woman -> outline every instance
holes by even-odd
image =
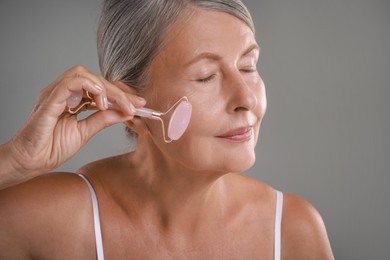
[[[104,4],[98,32],[98,47],[100,64],[103,77],[94,75],[80,66],[70,69],[43,91],[26,125],[14,139],[1,148],[3,174],[17,177],[4,179],[5,187],[22,180],[18,174],[30,177],[49,171],[73,155],[94,134],[108,125],[124,121],[136,143],[136,151],[90,163],[78,170],[79,175],[67,173],[50,174],[0,191],[0,253],[4,259],[124,259],[279,259],[280,255],[284,259],[333,259],[325,228],[317,211],[304,200],[289,194],[281,194],[269,186],[240,174],[255,163],[255,151],[260,125],[266,109],[266,100],[264,84],[256,69],[260,49],[255,39],[252,21],[247,10],[239,0],[167,1],[145,1],[107,0]],[[184,96],[188,98],[193,110],[190,123],[183,136],[176,141],[166,144],[160,122],[135,117],[135,108],[148,107],[161,111],[167,110]],[[77,116],[69,113],[67,107],[76,107],[80,101],[81,91],[92,94],[99,111],[84,120],[77,121]],[[117,108],[109,109],[110,102]]]

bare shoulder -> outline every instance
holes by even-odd
[[[334,259],[324,223],[318,211],[307,201],[295,195],[284,193],[282,229],[282,255],[283,259],[330,259]]]
[[[325,260],[334,259],[325,226],[321,216],[314,206],[304,199],[288,193],[283,193],[282,237],[282,259],[306,259]],[[244,175],[232,174],[227,177],[234,194],[234,198],[240,198],[241,205],[248,203],[252,206],[251,209],[256,209],[256,220],[259,220],[260,216],[267,216],[272,218],[272,233],[274,223],[276,199],[276,192],[274,188],[257,180]],[[258,222],[266,223],[267,217]]]
[[[23,258],[35,256],[50,255],[50,252],[43,253],[44,250],[51,248],[50,243],[54,243],[57,245],[71,245],[73,240],[72,236],[79,238],[83,233],[89,233],[88,216],[90,216],[91,206],[88,188],[80,177],[74,174],[68,173],[52,173],[38,177],[29,181],[0,191],[0,248],[1,256],[7,258]]]
[[[24,183],[0,190],[0,206],[4,209],[10,210],[14,209],[16,203],[20,209],[20,207],[27,207],[32,208],[33,206],[40,205],[40,207],[49,207],[53,204],[57,203],[72,202],[78,201],[81,195],[87,191],[86,187],[83,183],[82,179],[75,174],[62,172],[51,173],[35,178]]]

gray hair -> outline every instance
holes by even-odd
[[[139,91],[149,84],[148,72],[150,65],[153,59],[159,52],[163,46],[163,38],[164,34],[171,26],[185,17],[191,17],[192,7],[228,13],[242,20],[254,31],[254,26],[250,13],[243,3],[239,0],[104,0],[97,35],[97,44],[99,63],[100,69],[103,77],[110,81],[120,81]]]
[[[121,81],[136,89],[140,89],[146,85],[147,74],[149,65],[155,56],[157,55],[163,44],[163,35],[173,24],[186,15],[190,15],[189,11],[189,7],[196,7],[228,13],[242,20],[254,31],[253,22],[249,12],[243,3],[239,0],[105,0],[103,4],[97,35],[97,46],[100,69],[103,76],[110,81]]]

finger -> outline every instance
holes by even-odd
[[[102,86],[104,85],[99,76],[96,75],[83,66],[79,65],[77,65],[71,68],[63,74],[62,78],[76,78],[80,77],[87,78],[93,82],[97,85]]]
[[[130,109],[134,114],[134,108],[137,108],[145,106],[146,102],[146,100],[139,96],[137,94],[136,90],[121,82],[115,81],[114,83],[108,82],[107,83],[114,87],[109,90],[107,90],[107,95],[110,102],[108,102],[112,104],[112,103],[117,105],[117,107],[122,108],[122,111],[126,113],[127,109],[130,108]],[[105,79],[102,80],[105,82],[106,85]]]
[[[41,90],[34,107],[33,113],[36,114],[37,113],[42,114],[42,110],[46,115],[57,117],[61,115],[65,110],[66,106],[73,107],[78,105],[80,101],[80,93],[88,92],[96,95],[103,92],[103,88],[99,86],[94,82],[84,77],[71,77],[67,76],[65,77],[61,77],[54,82],[58,83],[54,86],[53,83],[47,87]],[[106,109],[101,100],[100,102],[96,102],[99,108],[103,110]]]
[[[67,78],[73,78],[78,76],[76,75],[81,75],[84,71],[88,73],[90,73],[86,68],[80,65],[76,65],[63,72],[63,74],[58,77],[45,88],[40,91],[47,95],[53,91],[59,84],[61,81]],[[99,81],[94,82],[98,85],[101,85]]]
[[[91,72],[83,66],[79,65],[77,65],[72,67],[67,70],[61,75],[58,77],[46,87],[41,90],[41,93],[47,95],[53,91],[63,80],[67,79],[71,79],[81,77],[87,78],[89,79],[97,85],[102,87],[103,83],[100,80],[100,78]]]
[[[84,144],[97,133],[103,129],[118,123],[125,122],[134,118],[131,116],[125,115],[119,111],[115,110],[106,110],[104,111],[99,111],[78,122],[78,128],[82,136],[82,140],[83,144]]]
[[[98,109],[104,110],[107,109],[107,100],[104,85],[101,81],[99,77],[84,67],[80,65],[76,65],[63,73],[59,80],[56,81],[58,86],[64,82],[64,81],[77,82],[78,79],[87,79],[90,83],[91,81],[93,85],[98,92],[91,90],[87,91],[93,96],[95,104],[96,104]],[[74,105],[79,100],[76,98],[73,103],[72,100],[67,101]],[[84,93],[84,97],[86,97],[85,92]],[[73,89],[71,86],[69,89]]]
[[[92,94],[94,100],[98,109],[102,110],[111,109],[117,109],[130,116],[133,116],[135,112],[135,107],[143,107],[147,102],[143,99],[134,95],[135,90],[122,83],[117,85],[112,84],[101,76],[97,76],[82,66],[76,66],[63,73],[63,80],[59,83],[67,82],[65,81],[76,82],[80,79],[86,79],[84,90],[89,89],[89,93]],[[69,100],[69,104],[73,105],[80,102],[76,96],[73,100]],[[76,84],[69,84],[69,90],[75,90],[79,89]],[[91,90],[88,82],[92,82],[93,86],[100,91]]]
[[[83,67],[79,68],[80,67],[76,67],[75,70],[75,74],[72,74],[73,78],[84,78],[94,83],[95,88],[100,89],[100,91],[96,93],[97,92],[91,92],[88,94],[92,94],[93,99],[96,104],[97,108],[101,110],[105,110],[108,109],[108,101],[106,91],[107,86],[103,81],[102,82],[100,77],[94,74]]]
[[[142,97],[137,97],[135,89],[129,87],[125,84],[121,82],[115,82],[119,84],[113,84],[101,76],[97,76],[85,68],[81,66],[76,66],[68,72],[69,76],[86,78],[93,82],[97,85],[102,87],[102,92],[94,95],[93,97],[99,109],[104,110],[108,108],[113,109],[113,108],[121,111],[129,116],[133,116],[135,112],[135,107],[140,107],[145,106],[146,102]]]
[[[135,107],[139,108],[140,107],[145,106],[146,102],[146,101],[144,98],[140,97],[138,93],[135,89],[124,83],[120,81],[114,81],[112,84],[117,88],[120,90],[122,90],[125,94],[129,95],[129,97],[133,103]]]
[[[109,108],[116,109],[121,111],[125,114],[130,116],[134,116],[136,111],[135,108],[143,107],[146,103],[147,102],[143,99],[135,95],[131,94],[127,94],[117,89],[113,89],[111,90],[107,90],[107,94],[109,101]]]
[[[127,98],[118,87],[112,84],[101,76],[97,76],[81,66],[77,66],[73,69],[66,75],[71,79],[76,78],[84,78],[89,80],[102,88],[102,91],[99,93],[91,93],[98,109],[102,110],[111,109],[115,109],[120,110],[126,114],[133,115],[135,111],[131,99]],[[88,105],[87,109],[92,109],[94,108]]]
[[[77,78],[67,78],[62,80],[58,85],[50,94],[46,99],[42,101],[41,107],[46,109],[57,115],[61,114],[65,109],[67,105],[70,101],[67,99],[72,99],[72,95],[76,101],[80,97],[76,97],[80,92],[87,91],[92,94],[97,95],[104,91],[100,86],[98,86],[93,82],[86,78],[79,77]],[[102,110],[106,109],[102,102],[96,101],[97,107]]]

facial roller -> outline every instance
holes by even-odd
[[[185,96],[181,98],[172,106],[165,112],[158,112],[148,108],[142,108],[136,109],[135,115],[146,118],[154,119],[160,121],[162,125],[164,140],[167,144],[173,140],[178,140],[182,136],[186,129],[189,123],[191,116],[192,111],[192,107],[188,100]],[[167,131],[168,140],[166,137],[165,131],[164,116],[170,113],[173,109],[172,115],[171,113]]]
[[[163,134],[164,140],[167,144],[174,140],[178,140],[184,133],[188,126],[191,117],[192,111],[192,106],[189,102],[187,97],[183,96],[173,105],[165,112],[161,112],[153,110],[149,108],[136,108],[135,115],[141,117],[160,121],[162,125]],[[77,114],[83,110],[90,109],[91,107],[95,108],[96,104],[92,96],[87,91],[86,93],[87,97],[82,98],[80,104],[76,107],[72,108],[68,107],[68,112],[71,114]],[[164,119],[168,115],[170,114],[170,117],[168,125],[167,134],[168,138],[166,138]],[[115,104],[110,104],[109,107],[114,108],[118,105]]]

